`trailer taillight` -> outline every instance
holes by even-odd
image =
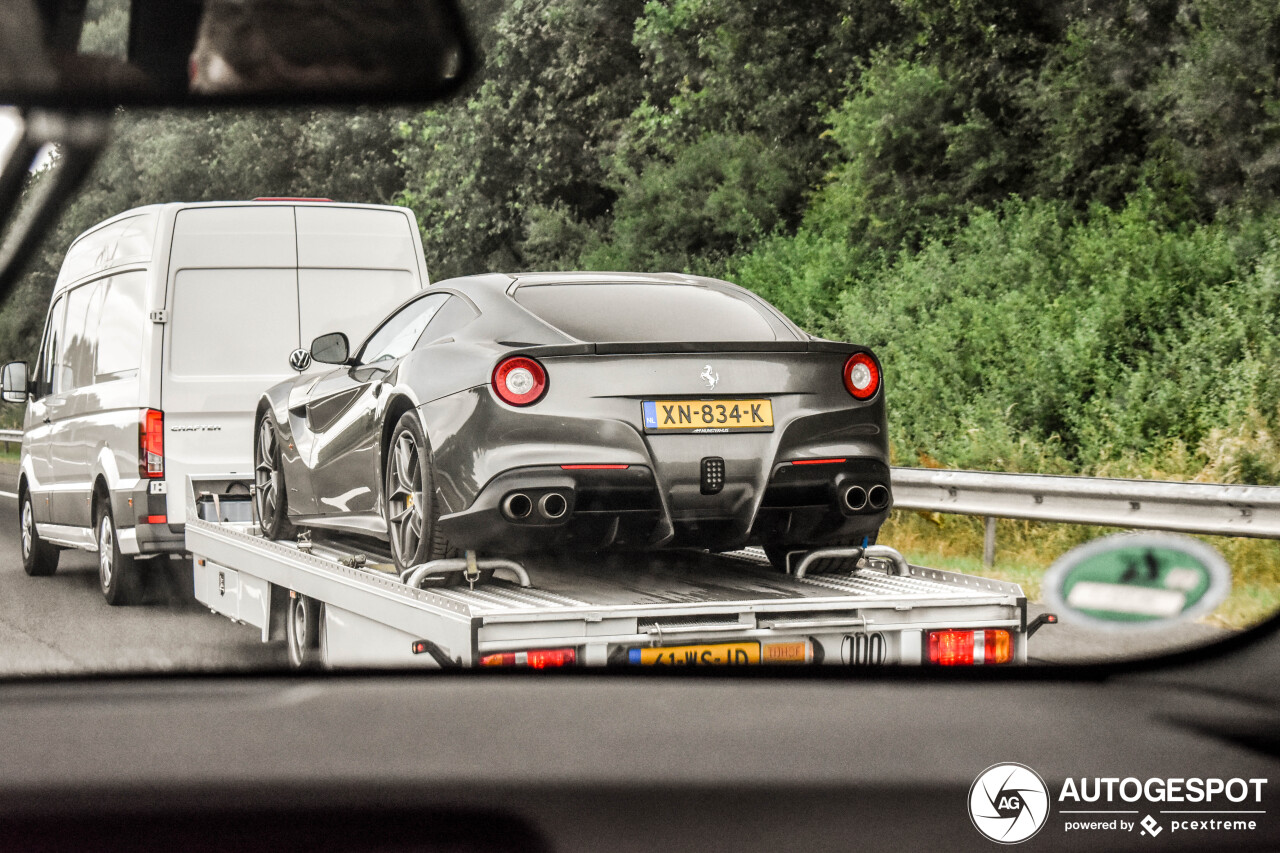
[[[960,666],[1002,664],[1010,662],[1013,658],[1013,640],[1009,631],[1000,629],[976,630],[949,630],[931,631],[928,635],[928,663],[946,666]]]
[[[563,648],[561,649],[542,649],[516,652],[498,653],[481,656],[480,666],[526,666],[537,669],[574,665],[576,661],[576,648]]]
[[[159,478],[164,476],[164,425],[163,412],[155,409],[143,409],[141,413],[139,424],[139,475],[144,478]]]

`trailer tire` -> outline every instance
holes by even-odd
[[[296,593],[291,595],[286,623],[286,635],[290,665],[296,669],[315,669],[323,665],[320,637],[320,627],[323,616],[323,603]]]
[[[254,503],[263,535],[272,540],[287,540],[295,537],[295,528],[288,520],[287,489],[285,483],[279,436],[274,425],[269,411],[263,411],[255,429],[254,446],[255,482]]]

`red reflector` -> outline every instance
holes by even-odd
[[[829,459],[817,459],[793,460],[791,464],[796,465],[836,464],[845,462],[846,458],[833,458]]]
[[[292,197],[256,197],[253,201],[286,202],[332,202],[332,199],[326,198]]]
[[[146,519],[145,523],[150,524],[167,524],[167,515],[148,515]]]
[[[428,652],[429,648],[425,641],[417,641],[412,644],[412,654],[422,654]]]
[[[159,478],[164,476],[164,419],[163,412],[155,409],[145,409],[140,412],[139,433],[139,475],[145,478]]]
[[[562,470],[622,470],[630,468],[628,464],[569,464],[560,466]]]
[[[532,650],[525,652],[516,652],[498,653],[482,656],[480,660],[480,666],[527,666],[538,669],[571,665],[576,662],[576,648],[564,648],[562,649],[552,649]]]

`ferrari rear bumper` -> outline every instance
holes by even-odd
[[[774,465],[763,493],[725,473],[725,465],[704,465],[700,488],[661,491],[651,468],[643,465],[573,465],[521,467],[504,472],[487,483],[469,508],[443,516],[438,521],[445,536],[458,546],[486,552],[513,554],[555,548],[595,550],[612,548],[687,547],[728,550],[754,543],[799,547],[850,541],[875,534],[892,508],[887,466],[875,459],[847,458],[835,460],[784,462]]]

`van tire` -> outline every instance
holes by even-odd
[[[142,566],[132,555],[122,554],[119,545],[119,538],[108,501],[100,497],[94,514],[95,536],[98,546],[99,579],[100,587],[108,604],[115,606],[135,604],[141,600],[143,589]]]
[[[21,496],[19,518],[23,569],[27,575],[35,577],[53,575],[58,567],[60,549],[44,541],[39,537],[34,520],[34,509],[29,491],[24,488]]]
[[[413,566],[449,556],[453,550],[439,529],[438,520],[440,513],[434,485],[435,475],[430,446],[416,414],[410,410],[401,416],[392,432],[385,459],[383,502],[389,541],[397,569],[402,574]]]
[[[254,503],[263,535],[272,540],[290,540],[296,537],[295,527],[288,521],[287,492],[284,476],[279,438],[269,411],[263,413],[256,425],[254,443],[255,484]]]

